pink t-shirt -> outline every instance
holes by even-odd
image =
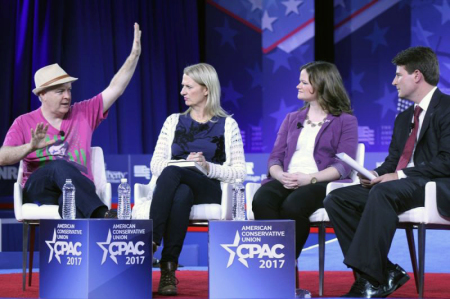
[[[103,113],[103,102],[102,93],[90,99],[73,104],[69,111],[65,116],[59,130],[50,125],[47,132],[46,140],[55,140],[55,143],[45,148],[37,150],[26,156],[23,160],[23,179],[22,184],[24,185],[30,175],[37,169],[43,166],[50,161],[62,159],[72,163],[85,175],[93,181],[93,177],[90,162],[90,152],[92,135],[94,130],[106,117],[109,112]],[[6,146],[19,146],[30,142],[31,138],[31,128],[35,129],[38,123],[48,123],[44,117],[40,108],[29,113],[19,116],[14,122],[7,133],[3,145]]]

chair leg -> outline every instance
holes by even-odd
[[[359,274],[357,273],[355,269],[353,269],[352,274],[353,272],[353,276],[355,281],[359,278]]]
[[[409,249],[412,266],[415,280],[417,293],[419,293],[419,283],[418,268],[415,244],[414,238],[413,229],[412,227],[406,227],[405,230],[406,235]]]
[[[22,277],[23,283],[23,289],[25,292],[26,282],[26,266],[27,262],[28,236],[28,230],[29,226],[28,222],[24,221],[23,224],[23,250],[22,255],[23,261],[22,265],[23,269]]]
[[[29,255],[29,284],[27,285],[31,286],[32,280],[33,267],[34,249],[35,237],[36,225],[31,224],[30,227],[30,236]]]
[[[324,282],[324,269],[325,249],[325,234],[326,236],[325,224],[326,223],[322,222],[319,227],[319,236],[318,234],[319,242],[319,296],[323,296]]]
[[[418,229],[418,237],[419,265],[419,298],[423,298],[424,292],[424,277],[425,259],[425,255],[426,233],[425,224],[421,223],[420,222]]]

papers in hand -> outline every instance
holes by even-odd
[[[175,166],[188,168],[203,174],[206,175],[207,175],[207,173],[206,169],[196,162],[192,161],[180,160],[171,160],[173,161],[169,161],[167,165],[170,166]]]
[[[377,177],[371,172],[359,164],[353,159],[351,157],[344,153],[339,153],[335,155],[341,160],[348,165],[353,169],[367,178],[371,180]]]

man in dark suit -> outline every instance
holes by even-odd
[[[359,275],[349,292],[342,297],[359,297],[363,298],[386,297],[409,280],[409,276],[401,267],[390,262],[387,256],[395,233],[399,214],[416,207],[424,206],[425,183],[436,180],[438,187],[438,204],[441,215],[450,216],[450,203],[440,191],[448,190],[450,183],[450,96],[444,94],[436,87],[439,80],[439,67],[436,55],[429,47],[413,47],[400,52],[392,61],[396,68],[396,74],[392,84],[397,88],[399,97],[413,101],[415,104],[397,116],[387,158],[384,163],[373,171],[376,177],[372,181],[360,175],[361,184],[335,190],[326,197],[324,204],[332,223],[345,258],[344,263],[356,271]]]

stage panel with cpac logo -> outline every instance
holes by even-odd
[[[209,221],[209,298],[295,298],[295,231],[294,220],[271,220],[269,221]]]
[[[151,245],[152,235],[152,220],[123,220],[101,219],[83,220],[41,220],[40,237],[40,298],[152,298],[152,249]]]

